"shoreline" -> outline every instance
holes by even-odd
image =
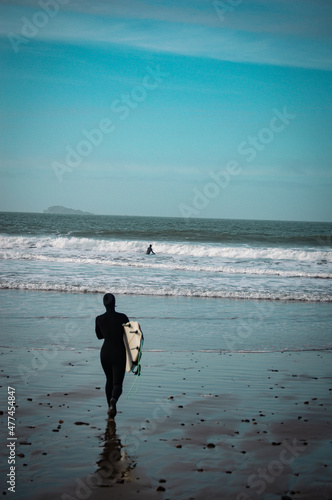
[[[66,500],[80,499],[83,493],[93,500],[108,498],[110,490],[113,498],[168,498],[185,499],[222,498],[238,500],[270,498],[264,495],[291,495],[291,499],[312,500],[317,499],[328,500],[332,493],[328,479],[332,463],[331,403],[332,379],[329,369],[330,353],[263,353],[218,355],[214,353],[174,353],[173,361],[176,365],[161,375],[161,353],[145,353],[146,364],[138,394],[130,400],[126,399],[133,377],[126,376],[124,392],[119,401],[115,429],[106,420],[106,407],[102,386],[94,386],[95,380],[103,380],[100,374],[82,376],[81,368],[86,362],[86,353],[67,353],[62,358],[62,385],[45,377],[42,385],[28,384],[24,394],[15,381],[9,383],[17,388],[18,469],[16,498],[46,498]],[[104,460],[104,473],[98,472],[99,460]],[[80,383],[68,389],[68,383],[78,379]],[[211,381],[211,370],[218,380]],[[107,427],[112,429],[105,438]]]
[[[3,294],[3,333],[0,351],[2,366],[0,374],[2,395],[6,395],[8,386],[15,388],[16,402],[16,499],[86,500],[127,499],[177,499],[275,500],[285,495],[294,500],[330,500],[332,493],[330,482],[332,463],[332,394],[331,351],[310,349],[310,330],[317,327],[316,307],[275,307],[274,315],[266,316],[260,330],[276,344],[277,333],[294,334],[296,321],[316,320],[302,333],[302,351],[227,352],[200,348],[215,343],[214,331],[206,330],[202,341],[198,334],[186,350],[182,349],[193,321],[198,324],[199,315],[204,315],[209,326],[222,322],[223,331],[236,327],[243,318],[251,319],[250,310],[241,304],[220,301],[218,310],[214,301],[131,298],[119,297],[119,309],[139,318],[144,315],[145,348],[142,359],[142,375],[138,392],[130,399],[126,399],[135,378],[131,373],[126,375],[114,430],[106,421],[107,411],[104,389],[105,378],[99,360],[100,343],[95,337],[92,320],[101,311],[100,298],[75,296],[24,292]],[[0,452],[2,478],[8,473],[7,452],[3,440]],[[7,411],[2,405],[1,423],[7,437]],[[328,323],[327,317],[320,316],[322,336]],[[250,330],[252,336],[259,334],[259,323],[252,317],[257,330]],[[241,340],[246,348],[253,339],[249,337]]]
[[[158,294],[158,293],[145,292],[141,290],[136,294],[126,291],[117,291],[116,289],[112,291],[117,297],[130,298],[134,300],[141,297],[153,299],[195,300],[235,301],[286,304],[332,304],[332,298],[321,298],[318,300],[303,298],[289,297],[285,295],[284,297],[273,297],[257,295],[245,296],[238,294],[231,295],[225,293],[222,295],[213,294],[185,293],[173,293],[170,291]],[[93,290],[82,287],[75,289],[61,289],[60,287],[34,288],[29,285],[25,285],[20,284],[15,287],[11,286],[0,287],[0,291],[36,293],[62,294],[84,296],[88,295],[102,297],[107,292],[107,288]],[[319,278],[325,280],[331,278]]]

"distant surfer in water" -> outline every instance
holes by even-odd
[[[152,248],[152,245],[150,244],[146,251],[146,253],[148,256],[151,252],[154,256],[155,254]]]
[[[123,336],[124,330],[122,325],[130,320],[125,314],[115,312],[115,298],[113,294],[108,293],[103,296],[103,302],[106,309],[105,313],[97,317],[95,329],[98,339],[104,339],[100,354],[101,364],[106,376],[106,385],[105,387],[106,397],[109,408],[108,412],[109,418],[113,419],[117,413],[116,404],[122,392],[122,386],[125,373],[126,359],[126,355],[125,346],[123,340]]]

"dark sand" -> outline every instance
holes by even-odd
[[[16,291],[2,291],[1,360],[1,491],[6,498],[33,500],[115,500],[119,499],[238,500],[263,499],[332,500],[332,437],[331,414],[332,388],[331,351],[312,350],[315,344],[326,345],[329,331],[329,304],[266,303],[138,297],[119,297],[119,310],[142,320],[146,337],[141,384],[131,399],[127,397],[135,377],[130,373],[126,377],[115,423],[106,422],[107,410],[104,388],[105,378],[99,362],[100,343],[94,335],[94,317],[102,311],[100,296]],[[15,388],[16,406],[16,493],[7,490],[8,456],[7,386]],[[272,346],[271,352],[227,352],[224,333],[233,337],[236,349],[253,350],[255,343]],[[307,351],[277,352],[276,345],[288,346],[292,350],[300,341]],[[210,321],[203,332],[197,326],[200,317]],[[197,334],[188,348],[188,336],[192,331]],[[222,333],[216,337],[212,325]],[[250,328],[242,331],[243,321]]]
[[[144,352],[144,369],[138,393],[130,400],[125,399],[135,376],[127,375],[123,395],[118,404],[119,412],[114,422],[107,422],[103,386],[104,380],[95,359],[97,352],[87,351],[83,353],[62,351],[49,363],[47,371],[40,371],[25,384],[18,376],[6,375],[7,369],[2,371],[2,394],[6,395],[8,383],[17,389],[17,475],[16,494],[6,491],[12,498],[41,499],[150,499],[232,499],[237,500],[290,498],[294,499],[327,500],[332,498],[331,472],[332,454],[331,401],[332,397],[331,352],[221,354],[196,352],[192,353],[176,352],[172,353]],[[2,444],[2,478],[6,472],[6,450]],[[2,429],[7,429],[7,417],[4,404]],[[17,353],[6,353],[7,363]],[[165,355],[169,358],[168,368],[164,366]]]

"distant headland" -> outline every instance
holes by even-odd
[[[61,206],[52,206],[43,211],[43,213],[50,214],[63,214],[68,215],[72,214],[83,215],[93,215],[92,213],[74,209],[68,208]]]

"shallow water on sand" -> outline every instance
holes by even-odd
[[[329,317],[330,304],[157,297],[123,296],[117,295],[118,310],[141,322],[145,337],[140,384],[131,399],[126,399],[136,378],[131,374],[126,375],[123,394],[118,405],[114,446],[122,455],[122,465],[128,468],[129,479],[136,480],[134,463],[145,468],[154,491],[160,478],[167,478],[166,498],[204,498],[220,492],[220,473],[232,472],[222,484],[236,495],[244,491],[252,463],[265,465],[265,451],[258,459],[259,442],[255,441],[254,422],[264,438],[261,444],[268,447],[270,460],[274,458],[271,442],[281,442],[285,437],[310,440],[315,445],[295,463],[301,472],[315,461],[315,481],[324,478],[330,458],[317,440],[326,438],[331,378],[329,367],[331,321]],[[18,453],[17,499],[43,498],[53,489],[55,499],[76,489],[79,478],[85,479],[95,472],[105,445],[106,416],[105,379],[99,361],[100,342],[94,334],[94,318],[103,311],[101,294],[76,294],[1,290],[0,295],[2,307],[1,330],[1,391],[6,392],[9,384],[16,389]],[[2,471],[7,473],[6,448],[0,450]],[[7,414],[0,415],[2,428],[6,430]],[[208,442],[215,443],[215,449],[206,449]],[[324,429],[324,436],[314,429]],[[311,424],[307,431],[305,419]]]
[[[324,350],[332,348],[331,334],[332,328],[331,305],[326,303],[308,303],[175,297],[135,296],[117,295],[117,310],[126,313],[129,318],[140,322],[145,337],[144,350],[179,351],[198,351],[202,350],[238,352]],[[97,340],[94,331],[95,317],[103,312],[102,294],[75,294],[48,292],[32,292],[12,290],[0,290],[0,299],[2,308],[0,345],[7,348],[24,348],[50,350],[69,349],[78,350],[99,349],[102,343]]]

